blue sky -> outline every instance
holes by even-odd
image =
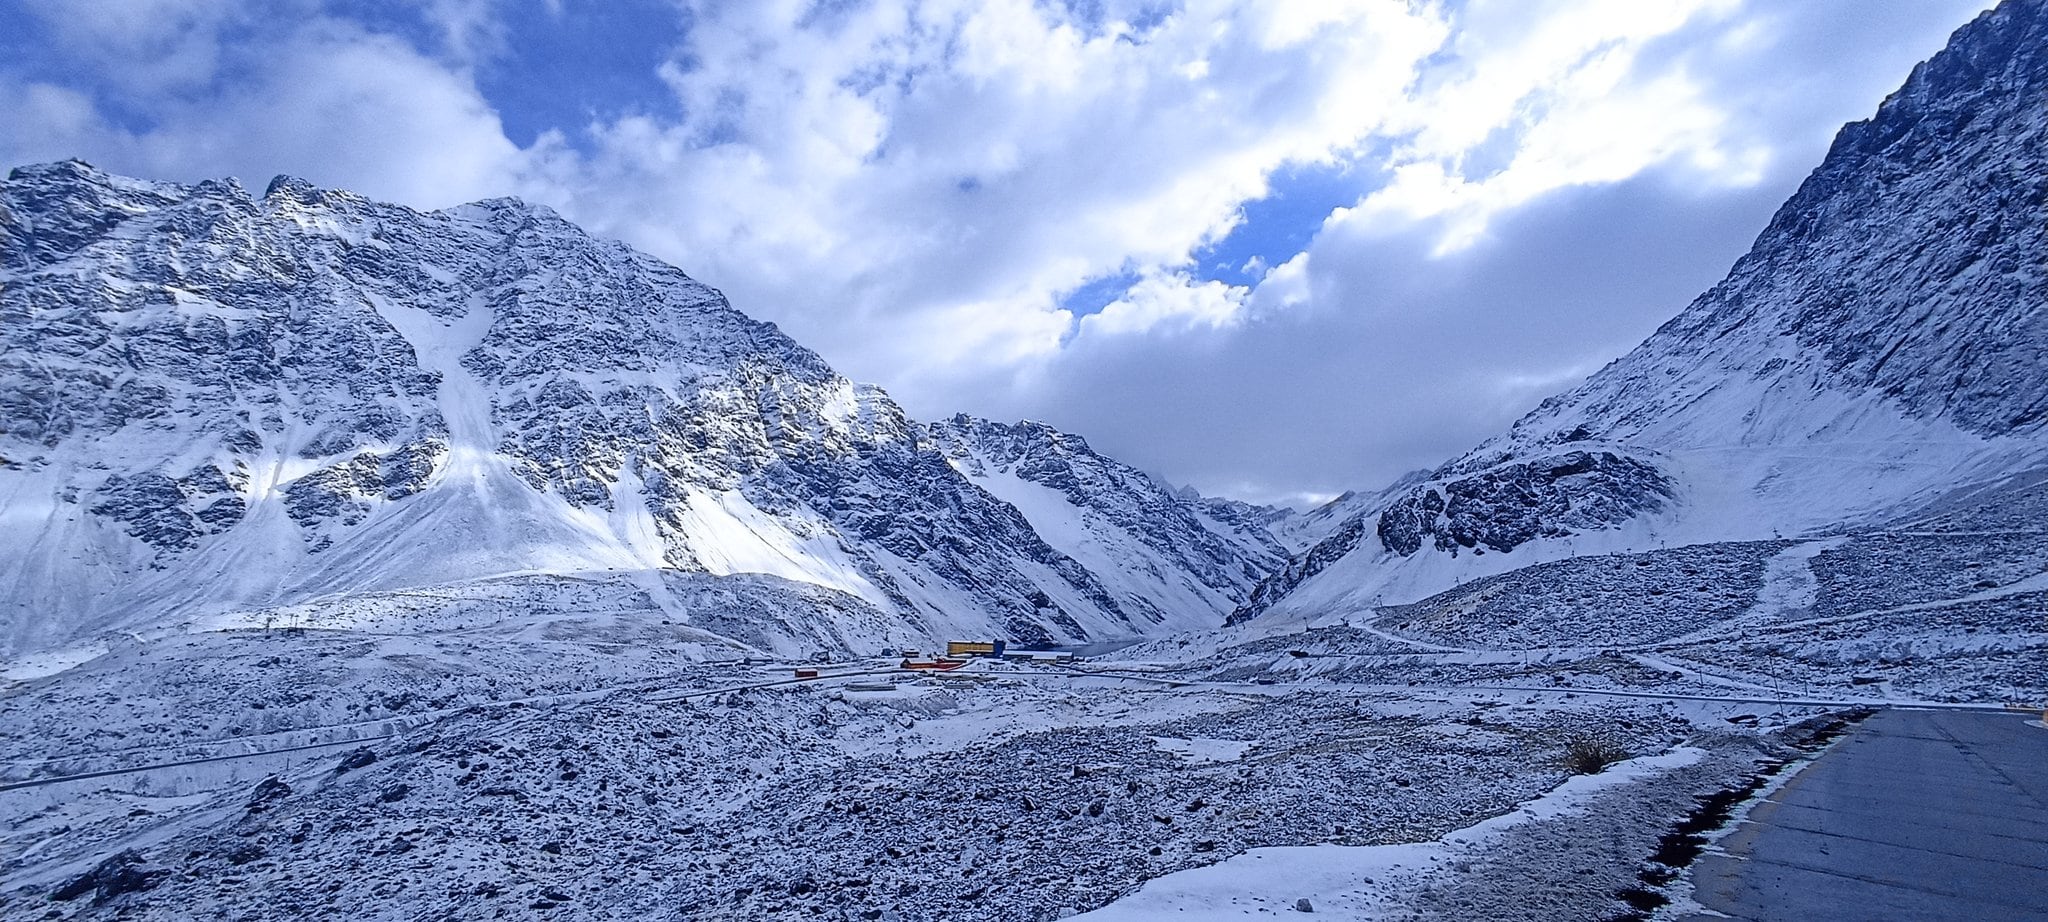
[[[504,119],[506,136],[517,145],[528,146],[549,129],[600,123],[631,114],[677,118],[677,104],[656,72],[687,33],[688,21],[671,3],[622,0],[616,3],[592,4],[574,16],[549,14],[537,4],[505,11],[501,53],[491,54],[477,70],[478,88]],[[586,133],[572,130],[565,135],[573,142],[587,139]]]
[[[742,311],[779,323],[850,376],[883,384],[917,416],[1035,417],[1084,434],[1101,450],[1211,492],[1300,504],[1446,460],[1623,351],[1721,275],[1820,156],[1840,123],[1865,116],[1983,0],[1547,0],[1253,2],[1249,0],[790,0],[425,0],[418,2],[147,0],[98,4],[20,0],[0,6],[0,158],[15,163],[79,156],[114,171],[181,182],[233,174],[255,188],[281,172],[428,209],[508,193],[548,204],[597,233],[620,237],[723,289]]]

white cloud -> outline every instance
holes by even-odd
[[[450,59],[460,65],[467,66],[508,52],[506,32],[499,7],[499,0],[425,0],[420,7],[420,13],[438,32],[442,48]]]
[[[595,153],[577,165],[574,214],[648,245],[724,288],[746,309],[774,317],[860,375],[896,377],[902,360],[944,367],[933,375],[981,376],[1054,354],[1060,345],[1058,296],[1089,279],[1127,270],[1162,279],[1188,265],[1193,250],[1230,232],[1244,201],[1264,194],[1268,176],[1284,163],[1334,160],[1380,126],[1419,61],[1442,41],[1442,25],[1399,2],[1273,5],[1195,2],[1142,31],[1116,19],[1083,24],[1028,0],[882,2],[807,18],[806,4],[737,4],[698,9],[682,59],[664,71],[686,114],[674,123],[629,118],[602,128]],[[1126,333],[1220,321],[1215,313],[1243,299],[1150,298],[1091,326]],[[1007,348],[989,349],[988,333],[1030,331]]]
[[[1308,304],[1314,295],[1310,287],[1309,266],[1311,255],[1307,250],[1290,257],[1286,262],[1265,271],[1253,292],[1255,303],[1270,306],[1273,311],[1292,310]]]
[[[1674,160],[1690,167],[1706,181],[1741,187],[1762,178],[1756,152],[1726,149],[1754,139],[1728,136],[1728,115],[1677,62],[1644,60],[1654,42],[1700,20],[1722,20],[1739,10],[1735,0],[1642,3],[1631,0],[1588,0],[1549,8],[1533,19],[1528,5],[1494,0],[1468,6],[1448,59],[1402,110],[1403,124],[1415,133],[1393,153],[1393,180],[1341,217],[1384,227],[1438,218],[1441,251],[1471,245],[1495,215],[1562,188],[1618,182]]]
[[[1088,18],[1031,0],[689,2],[686,42],[659,71],[675,107],[623,105],[598,125],[560,125],[523,150],[509,141],[473,70],[519,63],[495,0],[437,0],[417,8],[423,28],[410,42],[349,21],[340,6],[294,0],[255,13],[229,0],[136,0],[145,7],[38,1],[70,77],[0,66],[0,157],[16,162],[81,155],[113,170],[178,179],[285,172],[422,207],[515,192],[550,204],[598,233],[621,236],[725,290],[743,311],[779,322],[853,376],[882,382],[922,416],[962,409],[1052,418],[1179,479],[1273,495],[1370,485],[1394,466],[1433,462],[1504,421],[1514,404],[1610,355],[1718,272],[1845,118],[1860,116],[1980,0],[1875,5],[1853,0],[1770,6],[1755,0],[1480,0],[1453,6],[1403,0],[1188,0],[1161,18],[1145,2],[1109,0]],[[1200,279],[1191,255],[1230,233],[1279,168],[1335,165],[1384,182],[1332,216],[1302,253],[1267,253],[1243,271],[1264,273],[1250,291]],[[1060,298],[1092,279],[1129,274],[1140,282],[1101,312],[1075,319]],[[1614,271],[1637,240],[1657,259],[1694,261]],[[1688,211],[1669,220],[1630,211],[1636,201]],[[571,29],[578,4],[548,6]]]
[[[11,164],[58,160],[73,156],[75,152],[95,149],[97,141],[105,135],[99,114],[89,96],[70,88],[43,83],[0,80],[0,118],[13,127],[7,136],[0,136],[0,150]]]
[[[258,85],[234,91],[158,132],[137,140],[169,169],[200,173],[206,164],[246,164],[250,173],[299,172],[298,164],[308,164],[309,178],[329,184],[350,186],[365,194],[436,207],[510,192],[523,158],[519,149],[504,138],[497,116],[474,88],[394,40],[362,36],[344,27],[311,29],[279,54]],[[251,133],[250,126],[277,126],[275,130]]]
[[[1084,317],[1081,323],[1082,335],[1115,335],[1147,332],[1162,326],[1219,328],[1232,325],[1241,319],[1240,313],[1249,289],[1212,280],[1197,281],[1180,272],[1144,276],[1121,298],[1108,305],[1098,313]]]
[[[464,74],[454,73],[395,38],[367,33],[343,21],[313,16],[295,21],[261,48],[227,44],[221,36],[227,17],[193,12],[165,53],[181,62],[174,74],[161,56],[123,57],[148,41],[102,20],[67,25],[77,53],[110,81],[120,106],[147,113],[139,125],[118,121],[84,93],[43,83],[0,83],[0,114],[12,127],[0,144],[0,155],[14,162],[84,156],[111,170],[186,181],[232,174],[259,185],[280,172],[422,207],[436,207],[518,191],[530,156],[505,139],[498,117]]]
[[[998,392],[985,399],[1089,433],[1099,449],[1214,490],[1279,500],[1296,491],[1376,487],[1407,469],[1433,466],[1503,429],[1513,418],[1617,356],[1721,276],[1823,152],[1843,121],[1862,118],[1982,0],[1922,6],[1819,0],[1812,4],[1744,9],[1642,4],[1674,18],[1634,23],[1572,15],[1599,6],[1494,4],[1478,12],[1508,15],[1479,36],[1467,31],[1429,68],[1385,130],[1394,141],[1385,159],[1360,165],[1388,169],[1387,182],[1354,207],[1336,210],[1309,248],[1268,272],[1244,304],[1258,322],[1158,336],[1076,339],[1020,397]],[[1564,15],[1565,35],[1532,20]]]
[[[219,69],[221,48],[216,36],[221,29],[246,17],[242,6],[209,0],[135,0],[123,3],[78,3],[61,0],[25,0],[24,5],[50,26],[59,53],[90,69],[120,91],[150,95],[193,92],[209,86]],[[301,4],[285,0],[270,10],[278,16],[295,19],[304,11]]]

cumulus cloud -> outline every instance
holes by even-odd
[[[16,162],[82,155],[114,170],[173,179],[287,173],[426,208],[510,192],[548,203],[599,233],[620,236],[723,289],[742,310],[780,323],[852,376],[885,384],[916,413],[1043,417],[1179,481],[1263,499],[1331,493],[1444,460],[1628,346],[1722,272],[1845,120],[1863,115],[1982,1],[1764,3],[1760,0],[1469,2],[882,0],[851,4],[779,0],[608,5],[438,0],[410,7],[288,0],[260,11],[225,0],[145,0],[123,7],[24,0],[38,36],[0,47],[0,157]],[[577,62],[523,59],[520,37],[601,15],[663,18],[603,32],[604,42],[643,33],[651,99],[538,107]],[[1287,233],[1247,224],[1247,206],[1303,168],[1357,178],[1353,190]],[[1220,281],[1203,259],[1226,238],[1262,234],[1310,241],[1244,260]],[[507,107],[518,108],[521,144],[506,138]]]
[[[1300,308],[1250,311],[1254,318],[1235,327],[1190,329],[1168,336],[1078,338],[1022,385],[981,396],[997,415],[1031,415],[1051,409],[1051,422],[1086,433],[1099,450],[1211,490],[1272,501],[1381,486],[1407,471],[1435,466],[1496,432],[1548,394],[1569,386],[1633,344],[1725,270],[1778,199],[1775,188],[1701,199],[1679,174],[1655,173],[1617,184],[1560,190],[1499,218],[1486,236],[1452,253],[1438,254],[1435,233],[1386,234],[1352,223],[1325,233],[1289,280]],[[1254,297],[1273,297],[1275,272]]]
[[[181,180],[234,175],[259,183],[281,172],[423,207],[436,207],[518,191],[527,155],[504,138],[497,115],[469,81],[396,37],[366,31],[347,21],[320,16],[245,19],[221,5],[163,1],[161,32],[105,12],[53,16],[64,52],[101,82],[78,90],[52,79],[0,74],[0,114],[12,127],[0,144],[0,156],[15,163],[83,155],[114,171]]]
[[[1699,20],[1721,22],[1740,8],[1736,0],[1702,0],[1649,4],[1617,0],[1588,0],[1534,16],[1529,4],[1479,2],[1466,7],[1446,56],[1402,111],[1403,124],[1414,132],[1393,152],[1393,180],[1341,217],[1374,223],[1419,221],[1446,215],[1440,247],[1450,249],[1471,244],[1493,216],[1562,187],[1623,181],[1655,165],[1676,161],[1693,168],[1707,181],[1750,186],[1760,177],[1753,152],[1726,148],[1752,139],[1729,136],[1730,115],[1678,61],[1646,59],[1656,40]]]
[[[1146,275],[1128,289],[1124,296],[1082,320],[1081,329],[1092,335],[1112,335],[1148,332],[1166,323],[1187,327],[1224,327],[1239,321],[1248,289],[1213,280],[1197,281],[1182,273]]]
[[[685,115],[672,123],[632,117],[599,128],[596,149],[577,167],[576,213],[674,258],[826,348],[856,374],[894,379],[902,371],[983,375],[1055,354],[1074,324],[1059,297],[1092,279],[1127,271],[1157,281],[1117,302],[1093,328],[1122,333],[1219,321],[1244,295],[1192,284],[1199,297],[1162,298],[1197,248],[1231,231],[1243,202],[1264,194],[1268,176],[1284,163],[1335,159],[1382,123],[1419,61],[1442,42],[1442,23],[1399,3],[1316,4],[1191,3],[1151,22],[1113,6],[1091,19],[1025,0],[990,2],[882,2],[825,10],[793,3],[715,5],[696,9],[688,40],[664,70]],[[619,201],[609,189],[663,189],[655,200]]]
[[[1959,3],[1946,10],[1821,3],[1761,13],[1713,4],[1630,37],[1589,40],[1561,66],[1602,68],[1600,80],[1551,75],[1489,93],[1544,102],[1501,106],[1438,141],[1416,133],[1387,155],[1388,181],[1332,215],[1307,250],[1267,274],[1246,300],[1249,321],[1232,329],[1071,344],[1020,391],[993,391],[980,398],[1005,411],[1056,408],[1056,422],[1090,433],[1098,447],[1213,489],[1277,500],[1381,485],[1410,469],[1432,467],[1498,431],[1545,396],[1571,386],[1639,340],[1723,274],[1821,154],[1842,122],[1863,117],[1980,4]],[[1458,90],[1460,79],[1425,76],[1411,98]],[[1620,157],[1561,152],[1608,140],[1621,147]],[[1628,61],[1628,74],[1614,75],[1594,59]],[[1551,136],[1597,126],[1567,144]],[[1621,93],[1622,105],[1607,109],[1608,85]],[[1465,65],[1442,61],[1454,78]]]
[[[83,68],[90,68],[115,91],[141,99],[202,89],[214,80],[221,66],[220,32],[241,22],[245,15],[237,7],[206,0],[141,0],[120,4],[80,4],[51,0],[23,0],[25,6],[47,25],[55,50]],[[285,3],[278,11],[288,16],[304,11]]]

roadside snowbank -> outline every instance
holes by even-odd
[[[1187,870],[1151,880],[1132,894],[1108,906],[1077,917],[1095,922],[1142,922],[1239,918],[1295,910],[1298,900],[1307,899],[1318,918],[1373,920],[1426,879],[1453,869],[1460,856],[1515,825],[1579,813],[1595,794],[1616,786],[1643,780],[1699,761],[1706,751],[1682,746],[1660,755],[1629,759],[1594,775],[1576,776],[1514,812],[1492,818],[1430,842],[1369,846],[1328,845],[1253,849],[1219,864]]]

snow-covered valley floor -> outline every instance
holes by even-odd
[[[492,917],[502,910],[554,910],[574,918],[1048,918],[1105,905],[1147,880],[1255,849],[1295,846],[1363,847],[1427,841],[1511,810],[1557,786],[1567,740],[1595,733],[1642,754],[1684,743],[1698,751],[1751,753],[1759,744],[1715,716],[1727,703],[1521,699],[1449,690],[1420,695],[1353,689],[1187,686],[1011,668],[938,679],[828,680],[672,699],[671,691],[780,679],[738,664],[706,667],[653,693],[638,687],[434,713],[367,744],[18,788],[1,794],[10,867],[6,915],[186,917],[200,905],[232,919],[336,911],[376,918]],[[52,901],[48,893],[128,848],[139,850],[142,873],[167,872],[143,892]]]
[[[1049,919],[1084,913],[1104,920],[1262,917],[1312,907],[1321,919],[1635,918],[1659,837],[1702,796],[1743,785],[1825,715],[1870,703],[1989,706],[2048,693],[2040,535],[2013,531],[1958,544],[1902,534],[1707,546],[1567,561],[1478,581],[1434,598],[1270,635],[1247,629],[1141,643],[1070,667],[985,663],[945,676],[899,672],[891,659],[832,662],[817,681],[653,609],[616,605],[602,592],[549,608],[524,589],[484,607],[460,591],[439,602],[300,612],[220,622],[211,630],[122,639],[72,665],[23,670],[0,702],[0,918],[264,918],[343,914],[356,918]],[[1567,751],[1590,740],[1627,757],[1602,773],[1574,776]]]

